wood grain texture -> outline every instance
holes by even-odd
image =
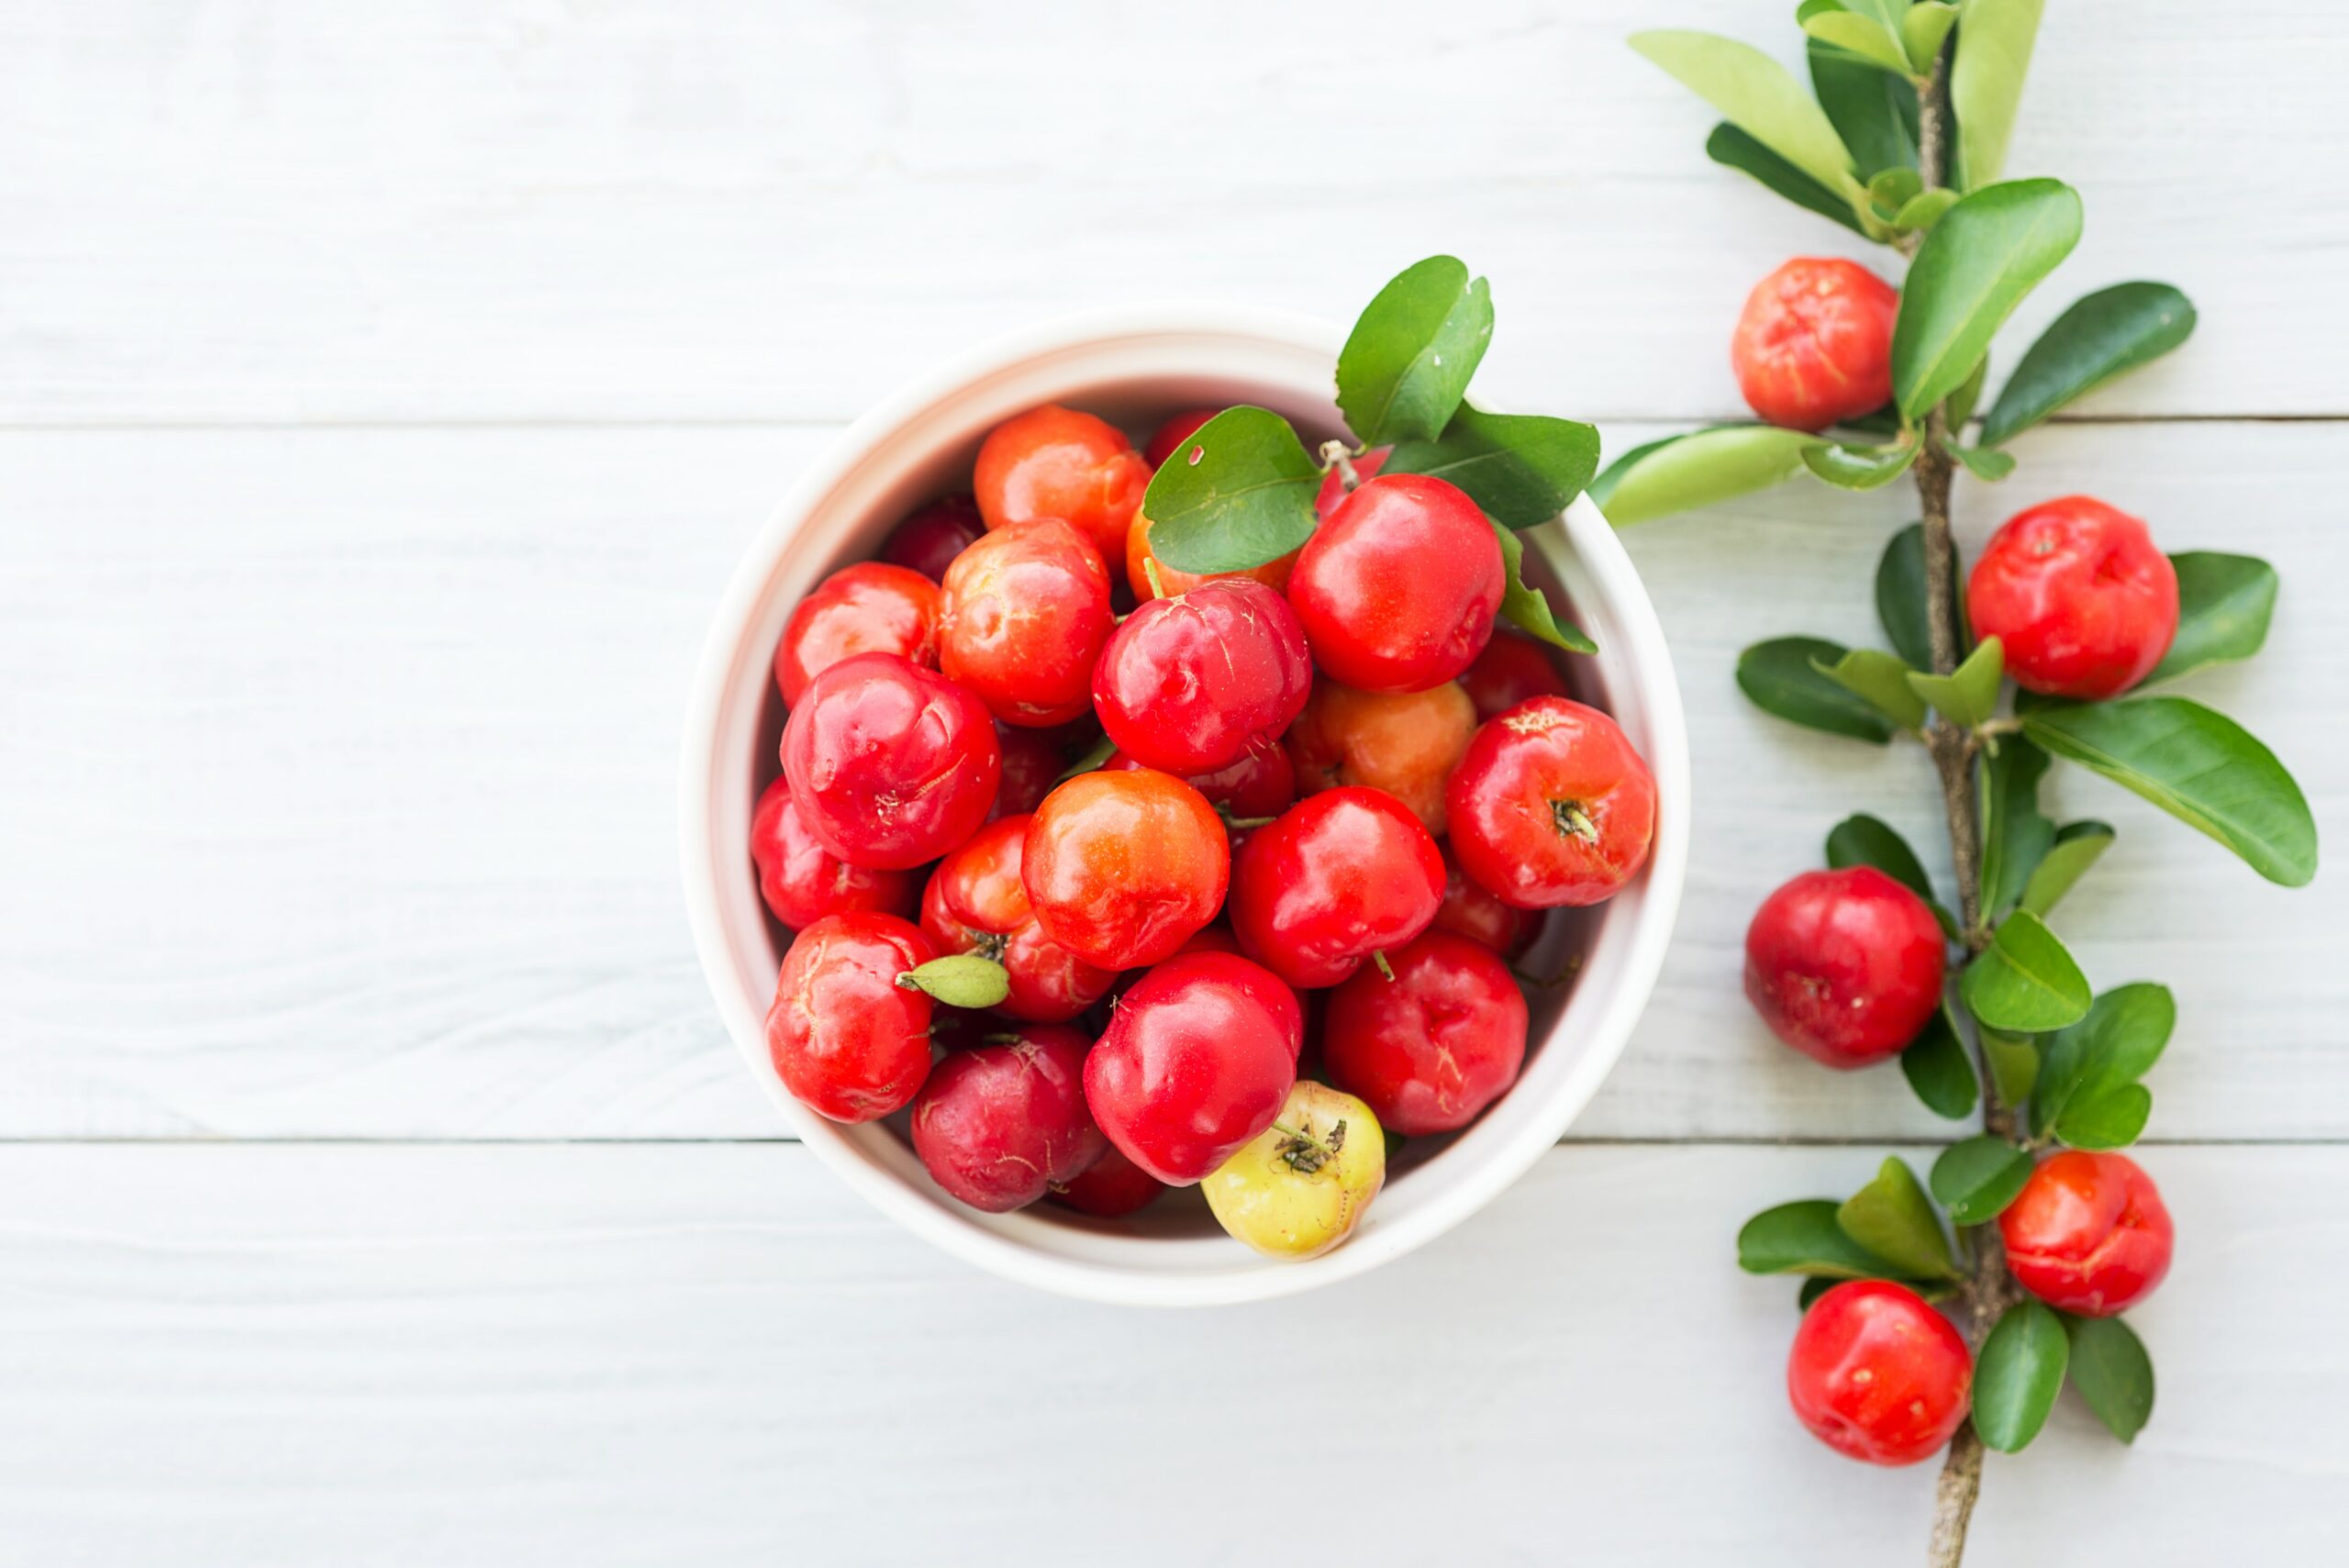
[[[673,785],[683,697],[706,618],[737,552],[826,430],[775,429],[0,432],[0,1137],[738,1138],[778,1131],[718,1030],[687,942],[674,864]],[[1737,649],[1777,632],[1874,638],[1865,585],[1902,501],[1806,484],[1626,534],[1670,635],[1690,715],[1699,803],[1688,898],[1655,1002],[1577,1136],[1876,1139],[1936,1131],[1895,1072],[1832,1075],[1770,1042],[1736,990],[1743,923],[1770,886],[1817,861],[1825,830],[1849,810],[1878,812],[1940,863],[1924,758],[1798,732],[1750,708],[1730,681]],[[2349,1058],[2337,1049],[2349,884],[2275,890],[2210,843],[2095,779],[2061,773],[2050,800],[2121,825],[2121,841],[2056,916],[2099,984],[2160,977],[2178,989],[2182,1029],[2154,1079],[2156,1139],[2349,1138]],[[2026,501],[2083,488],[2147,513],[2165,544],[2259,551],[2283,569],[2285,595],[2266,654],[2186,683],[2274,741],[2308,789],[2329,842],[2349,841],[2349,699],[2331,673],[2349,617],[2336,593],[2349,427],[2082,428],[2024,437],[2019,479],[1959,494],[1967,544]],[[1656,432],[1609,426],[1610,450]]]
[[[1058,1301],[971,1273],[872,1215],[796,1146],[0,1149],[0,1558],[15,1562],[575,1564],[1250,1562],[1299,1543],[1341,1562],[1779,1562],[1854,1568],[1913,1560],[1922,1540],[1932,1466],[1890,1473],[1844,1462],[1798,1431],[1782,1399],[1795,1284],[1739,1275],[1730,1262],[1734,1218],[1766,1198],[1849,1189],[1874,1165],[1873,1151],[1562,1149],[1487,1211],[1415,1257],[1312,1297],[1211,1312],[1148,1314]],[[2275,1561],[2329,1561],[2349,1465],[2349,1358],[2307,1270],[2349,1254],[2349,1151],[2176,1150],[2149,1156],[2176,1213],[2182,1265],[2134,1320],[2159,1366],[2153,1423],[2124,1451],[2068,1395],[2032,1453],[1992,1460],[1972,1559],[1987,1564],[2211,1563],[2251,1542]]]
[[[1712,115],[1621,42],[1637,27],[1708,27],[1797,58],[1786,11],[1741,0],[1644,0],[1604,6],[1509,0],[1429,11],[1401,0],[1112,8],[1072,0],[1003,8],[924,3],[446,0],[362,9],[128,0],[74,6],[0,0],[0,414],[17,421],[846,417],[945,350],[1066,309],[1163,295],[1232,299],[1342,317],[1404,262],[1443,247],[1496,278],[1501,323],[1491,371],[1560,410],[1628,418],[1740,414],[1722,345],[1745,290],[1786,255],[1859,244],[1701,157]],[[2349,62],[2349,16],[2303,0],[2246,0],[2218,23],[2192,0],[2143,0],[2118,24],[2098,6],[2051,6],[2009,171],[2065,176],[2087,196],[2087,239],[2017,325],[2029,330],[2089,288],[2148,273],[2182,284],[2202,308],[2201,350],[2121,383],[2087,406],[2107,415],[2343,413],[2349,164],[2322,156]]]

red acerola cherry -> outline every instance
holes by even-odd
[[[1023,882],[1036,914],[1050,936],[1082,958],[1104,969],[1119,970],[1155,963],[1174,952],[1187,938],[1215,919],[1230,882],[1229,851],[1222,823],[1203,795],[1181,780],[1163,773],[1142,770],[1085,773],[1054,789],[1031,817],[1023,851]]]
[[[1005,965],[1010,994],[996,1009],[1017,1019],[1054,1024],[1074,1018],[1109,991],[1117,973],[1094,966],[1052,939],[1036,918],[1021,876],[1024,846],[1031,817],[1014,816],[988,823],[937,864],[921,896],[921,927],[940,954],[978,952]]]
[[[1891,397],[1890,349],[1899,296],[1890,284],[1854,262],[1840,259],[1799,258],[1788,261],[1757,284],[1746,301],[1733,335],[1731,360],[1743,395],[1755,413],[1773,425],[1814,431],[1875,412]]]
[[[915,881],[906,871],[872,869],[851,865],[829,852],[808,829],[791,797],[788,783],[779,777],[768,785],[756,806],[751,829],[751,850],[765,902],[779,921],[797,930],[828,915],[866,910],[905,916],[912,906]]]
[[[2007,673],[2021,685],[2043,695],[2092,701],[2112,697],[2141,682],[2166,656],[2181,615],[2175,565],[2153,542],[2144,521],[2087,496],[2075,495],[2044,503],[2017,514],[1994,533],[1976,562],[1968,580],[1967,606],[1977,637],[2001,639]]]
[[[2154,1183],[2139,1165],[2122,1154],[2065,1151],[2039,1162],[2015,1200],[1998,1217],[2011,1274],[2023,1288],[2055,1308],[2085,1317],[2108,1318],[2130,1308],[2152,1293],[2168,1273],[2174,1248],[2175,1227]]]
[[[1528,1006],[1504,962],[1486,946],[1449,932],[1432,929],[1387,957],[1393,977],[1364,967],[1330,993],[1322,1037],[1323,1062],[1334,1084],[1363,1098],[1386,1129],[1409,1136],[1447,1132],[1464,1127],[1516,1081],[1526,1050]]]
[[[1210,952],[1183,955],[1161,963],[1126,993],[1085,1064],[1085,1093],[1094,1118],[1114,1145],[1155,1179],[1176,1186],[1195,1184],[1273,1123],[1293,1084],[1302,1036],[1302,1014],[1294,996],[1276,978],[1244,958]]]
[[[1349,784],[1383,790],[1401,800],[1433,835],[1446,832],[1445,790],[1450,777],[1465,752],[1476,725],[1472,705],[1458,684],[1449,682],[1414,693],[1366,693],[1326,679],[1316,684],[1312,696],[1286,735],[1285,745],[1295,766],[1299,790],[1307,795]]]
[[[1002,762],[994,727],[980,701],[949,679],[895,654],[862,654],[833,665],[812,680],[785,726],[780,751],[795,803],[810,833],[829,851],[855,866],[906,870],[936,858],[968,838],[985,819],[997,791]]]
[[[1223,410],[1219,408],[1199,408],[1181,412],[1169,417],[1158,426],[1143,450],[1144,459],[1152,470],[1162,466],[1182,443]]]
[[[1350,493],[1344,471],[1333,465],[1325,475],[1316,497],[1316,514],[1319,520],[1326,523]],[[1359,483],[1376,477],[1392,450],[1392,447],[1378,447],[1351,460],[1354,479]]]
[[[1534,697],[1547,695],[1568,696],[1568,687],[1551,654],[1536,639],[1499,629],[1460,681],[1472,704],[1479,724]]]
[[[1025,728],[1063,725],[1088,710],[1092,670],[1114,626],[1109,581],[1102,558],[1083,535],[1065,523],[1050,520],[994,531],[958,556],[944,580],[938,632],[940,667],[947,676],[974,692],[999,719]]]
[[[1228,766],[1252,750],[1275,742],[1303,708],[1312,686],[1312,669],[1301,628],[1286,599],[1262,584],[1245,580],[1208,583],[1186,594],[1142,603],[1111,636],[1092,673],[1093,707],[1112,743],[1151,767],[1186,777]]]
[[[998,724],[998,742],[1002,754],[1002,771],[997,795],[989,815],[990,820],[1032,813],[1069,765],[1069,758],[1054,733]]]
[[[857,1124],[886,1116],[912,1099],[930,1072],[933,1001],[924,992],[897,984],[898,977],[936,957],[924,935],[907,920],[885,914],[863,912],[825,917],[800,931],[785,956],[765,1028],[770,1053],[778,1073],[794,1096],[833,1121]]]
[[[966,495],[955,495],[931,502],[916,510],[896,528],[884,546],[879,559],[917,572],[939,584],[955,557],[985,533],[985,526],[974,499]]]
[[[1349,785],[1311,795],[1250,837],[1234,869],[1229,915],[1243,951],[1297,988],[1336,985],[1379,952],[1401,948],[1429,928],[1441,904],[1444,882],[1443,860],[1433,838],[1402,803],[1379,790]]]
[[[1243,819],[1272,817],[1287,809],[1297,798],[1296,774],[1286,751],[1280,745],[1269,744],[1253,748],[1222,768],[1188,776],[1186,780],[1227,817]],[[1102,771],[1157,771],[1121,751],[1115,751],[1102,763]]]
[[[1461,675],[1483,651],[1492,632],[1505,587],[1505,562],[1492,526],[1467,495],[1442,479],[1409,474],[1374,478],[1354,490],[1301,549],[1287,591],[1305,630],[1315,662],[1335,680],[1369,692],[1419,691]]]
[[[1941,1451],[1969,1411],[1973,1357],[1954,1328],[1909,1288],[1891,1282],[1868,1280],[1843,1283],[1824,1293],[1804,1315],[1794,1340],[1787,1374],[1789,1398],[1798,1420],[1825,1444],[1849,1457],[1887,1466],[1913,1464]]]
[[[938,1184],[963,1203],[987,1212],[1006,1212],[1024,1207],[1083,1173],[1108,1147],[1086,1107],[1082,1077],[1090,1041],[1074,1029],[1030,1023],[1007,1043],[988,1043],[941,1061],[913,1102],[911,1134],[915,1151]]]
[[[1083,532],[1107,562],[1123,560],[1128,530],[1149,484],[1152,469],[1121,431],[1093,415],[1049,405],[1020,414],[996,427],[985,439],[976,458],[974,478],[976,503],[989,530],[1048,518],[1060,519]]]
[[[777,646],[774,662],[775,681],[786,705],[796,705],[809,679],[828,667],[855,654],[876,651],[898,654],[920,665],[935,667],[938,662],[937,633],[940,593],[930,578],[900,566],[866,561],[833,573],[795,607]]]
[[[1801,873],[1773,893],[1755,914],[1746,936],[1745,993],[1779,1040],[1831,1068],[1854,1070],[1897,1054],[1913,1040],[1941,1005],[1945,968],[1944,937],[1928,906],[1913,891],[1875,867],[1855,866]]]
[[[1530,947],[1539,932],[1543,917],[1540,912],[1523,910],[1509,905],[1467,876],[1448,846],[1445,851],[1446,881],[1443,897],[1431,929],[1449,931],[1477,942],[1506,959],[1515,959]]]
[[[1448,823],[1453,850],[1466,873],[1506,902],[1526,908],[1585,906],[1605,900],[1621,888],[1644,864],[1652,843],[1656,812],[1656,786],[1646,764],[1611,717],[1565,697],[1545,696],[1528,700],[1479,728],[1447,788]]]
[[[1111,1144],[1088,1169],[1052,1188],[1051,1199],[1080,1212],[1101,1218],[1123,1218],[1147,1206],[1169,1189]]]

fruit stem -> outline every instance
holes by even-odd
[[[1308,1131],[1291,1128],[1275,1121],[1271,1129],[1282,1135],[1282,1141],[1275,1150],[1275,1156],[1301,1173],[1313,1174],[1337,1158],[1345,1142],[1346,1122],[1341,1118],[1333,1125],[1326,1140],[1315,1137]]]
[[[1151,586],[1152,598],[1166,597],[1155,558],[1145,554],[1143,564],[1146,578]]]
[[[1375,949],[1372,953],[1372,957],[1378,970],[1385,979],[1391,982],[1395,979],[1394,972],[1388,960],[1383,951]]]
[[[1553,816],[1553,828],[1562,836],[1575,838],[1588,843],[1598,843],[1599,837],[1598,831],[1580,801],[1553,799],[1551,803]]]
[[[1339,473],[1343,490],[1350,494],[1359,486],[1362,481],[1351,460],[1351,451],[1343,441],[1331,439],[1323,443],[1319,453],[1326,467],[1334,467]]]

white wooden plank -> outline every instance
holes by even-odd
[[[1725,0],[1561,5],[1524,0],[1427,9],[1397,0],[1124,7],[806,0],[800,4],[440,0],[367,9],[130,0],[77,7],[5,0],[0,27],[0,417],[19,421],[847,417],[947,350],[1070,307],[1176,294],[1345,315],[1398,265],[1437,248],[1465,255],[1497,280],[1502,322],[1490,374],[1590,416],[1691,417],[1740,411],[1724,360],[1728,327],[1752,282],[1791,252],[1843,250],[1851,238],[1701,158],[1709,113],[1621,44],[1640,26],[1709,27],[1797,56],[1785,10]],[[2076,181],[2091,215],[2080,252],[2017,323],[2028,330],[2087,287],[2150,273],[2187,286],[2205,316],[2195,350],[2097,398],[2105,413],[2343,413],[2349,167],[2322,157],[2349,63],[2349,17],[2309,0],[2250,0],[2216,27],[2192,0],[2143,0],[2120,27],[2095,6],[2051,6],[2011,165]]]
[[[738,550],[825,432],[807,429],[0,433],[0,1136],[694,1137],[776,1132],[718,1029],[688,948],[674,870],[672,779],[683,695],[705,619]],[[1920,757],[1805,736],[1750,710],[1730,682],[1739,647],[1785,630],[1872,638],[1868,574],[1901,502],[1805,486],[1627,534],[1672,638],[1691,717],[1700,804],[1688,897],[1656,1002],[1579,1132],[1613,1137],[1879,1137],[1933,1130],[1894,1072],[1833,1075],[1769,1042],[1736,990],[1742,926],[1767,888],[1816,860],[1825,828],[1853,808],[1883,814],[1938,862],[1932,790]],[[2058,915],[2095,979],[2165,978],[2180,992],[2180,1038],[2155,1075],[2157,1138],[2349,1136],[2349,1059],[2335,1048],[2349,983],[2336,959],[2349,885],[2332,874],[2297,894],[2267,887],[2213,845],[2094,780],[2062,782],[2064,809],[2117,821],[2122,840]],[[2022,478],[1960,493],[1969,540],[2025,501],[2081,487],[2149,512],[2164,542],[2266,552],[2288,583],[2272,646],[2261,661],[2191,682],[2275,743],[2308,788],[2329,841],[2349,833],[2349,714],[2331,653],[2349,639],[2337,475],[2349,462],[2349,428],[2237,426],[2077,428],[2024,439]],[[1654,432],[1610,427],[1610,450]]]
[[[1729,1238],[1758,1203],[1854,1185],[1874,1163],[1871,1151],[1620,1148],[1560,1150],[1489,1210],[1415,1257],[1315,1296],[1211,1313],[1151,1314],[1063,1302],[975,1274],[878,1219],[795,1146],[109,1148],[0,1148],[0,1540],[12,1562],[451,1564],[696,1562],[1235,1563],[1306,1551],[1337,1562],[1741,1562],[1876,1568],[1920,1555],[1932,1474],[1852,1465],[1801,1434],[1783,1403],[1793,1284],[1736,1273]],[[2179,1226],[2179,1265],[2134,1320],[2157,1359],[2155,1417],[2132,1449],[2112,1442],[2069,1396],[2029,1454],[1991,1458],[1971,1561],[2066,1565],[2330,1560],[2349,1468],[2349,1367],[2331,1304],[2349,1274],[2349,1151],[2194,1149],[2149,1155]]]

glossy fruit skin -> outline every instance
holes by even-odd
[[[1534,639],[1500,628],[1459,682],[1470,699],[1478,723],[1486,722],[1531,698],[1547,695],[1566,696],[1569,689],[1552,655]]]
[[[1458,683],[1447,682],[1418,693],[1367,693],[1324,678],[1288,730],[1285,740],[1301,793],[1308,795],[1348,784],[1380,789],[1400,799],[1433,835],[1446,832],[1446,785],[1464,755],[1477,726],[1472,704]]]
[[[1137,513],[1128,535],[1124,562],[1127,581],[1138,603],[1186,593],[1209,582],[1241,580],[1257,581],[1278,594],[1285,590],[1297,556],[1295,550],[1264,563],[1237,572],[1194,573],[1172,567],[1156,557],[1151,542],[1152,521],[1145,513]]]
[[[1008,974],[1009,995],[995,1010],[1013,1018],[1038,1023],[1059,1023],[1074,1018],[1108,993],[1117,977],[1116,972],[1093,966],[1052,939],[1036,918],[1021,876],[1025,840],[1032,817],[1014,816],[988,823],[938,863],[924,890],[921,902],[921,929],[940,954],[978,952],[1001,962]]]
[[[1294,1261],[1317,1256],[1336,1247],[1357,1229],[1384,1184],[1386,1143],[1378,1117],[1362,1099],[1318,1083],[1301,1079],[1294,1085],[1274,1123],[1205,1177],[1200,1186],[1213,1213],[1228,1233],[1268,1256]]]
[[[1387,956],[1394,979],[1366,966],[1330,993],[1322,1038],[1323,1062],[1332,1084],[1364,1098],[1386,1127],[1407,1136],[1449,1132],[1465,1126],[1515,1083],[1524,1059],[1529,1017],[1526,1002],[1506,963],[1486,946],[1447,931],[1431,930]]]
[[[974,500],[968,495],[954,495],[930,502],[907,517],[893,531],[879,555],[882,561],[919,573],[934,583],[941,583],[954,558],[986,531]]]
[[[796,931],[828,915],[870,911],[906,916],[913,906],[915,879],[905,871],[871,869],[850,865],[827,851],[807,828],[792,800],[788,784],[779,777],[765,787],[755,808],[751,829],[751,850],[763,898],[777,919]]]
[[[872,1121],[911,1101],[930,1073],[932,1001],[925,993],[896,984],[897,977],[936,956],[926,938],[910,923],[895,916],[861,912],[825,917],[801,930],[785,954],[765,1027],[770,1052],[780,1077],[795,1097],[831,1120],[851,1124]]]
[[[1127,991],[1085,1065],[1085,1093],[1094,1118],[1114,1145],[1152,1177],[1172,1186],[1196,1184],[1272,1123],[1294,1084],[1296,1054],[1302,1038],[1302,1014],[1294,996],[1273,976],[1244,958],[1206,951],[1169,959]]]
[[[1029,1024],[1009,1043],[988,1043],[941,1061],[912,1103],[911,1135],[914,1150],[939,1185],[965,1205],[988,1212],[1008,1212],[1041,1198],[1053,1185],[1075,1180],[1108,1148],[1085,1104],[1082,1074],[1090,1042],[1083,1033],[1064,1026]]]
[[[974,483],[976,503],[990,531],[1043,519],[1059,519],[1084,533],[1106,562],[1123,560],[1128,530],[1150,482],[1152,468],[1120,431],[1095,416],[1049,404],[1019,415],[996,427],[985,439],[974,464]]]
[[[1795,1336],[1787,1374],[1790,1403],[1802,1424],[1830,1447],[1849,1457],[1886,1466],[1912,1465],[1941,1451],[1969,1411],[1974,1362],[1964,1340],[1948,1320],[1903,1284],[1872,1280],[1844,1282],[1823,1294],[1805,1314]]]
[[[1505,567],[1495,530],[1473,501],[1448,482],[1423,475],[1382,475],[1356,488],[1302,547],[1287,589],[1318,665],[1334,680],[1368,692],[1420,691],[1452,680],[1468,668],[1490,639],[1505,587]]]
[[[930,579],[907,568],[874,562],[855,563],[829,575],[795,607],[775,650],[774,673],[785,705],[796,705],[811,677],[838,662],[859,653],[876,651],[898,654],[919,665],[937,666],[940,591]]]
[[[1156,963],[1176,951],[1186,939],[1213,920],[1229,888],[1230,867],[1224,826],[1200,792],[1169,773],[1140,770],[1083,773],[1054,789],[1031,817],[1023,851],[1023,882],[1038,917],[1053,940],[1103,970],[1119,970]]]
[[[1333,465],[1325,475],[1316,496],[1317,519],[1326,523],[1350,493],[1345,484],[1343,472]],[[1365,482],[1378,475],[1392,450],[1390,445],[1372,449],[1351,461],[1357,481]]]
[[[989,821],[1032,813],[1069,765],[1069,759],[1053,732],[997,724],[997,737],[1002,757],[1001,773],[996,800],[989,812]]]
[[[1144,460],[1153,471],[1163,464],[1186,439],[1224,409],[1219,408],[1198,408],[1180,412],[1169,417],[1158,426],[1143,450]]]
[[[1567,697],[1531,698],[1480,727],[1447,788],[1448,824],[1453,851],[1465,873],[1505,902],[1528,909],[1588,906],[1611,896],[1637,873],[1647,859],[1654,832],[1657,790],[1645,762],[1610,716]]]
[[[1946,965],[1944,938],[1930,909],[1914,892],[1873,866],[1802,873],[1774,892],[1758,909],[1747,931],[1744,984],[1747,996],[1779,1040],[1831,1068],[1860,1069],[1898,1053],[1912,1041],[1941,1006]]]
[[[2167,1274],[2174,1251],[2175,1226],[2152,1179],[2132,1159],[2117,1153],[2063,1151],[2039,1162],[2016,1199],[1998,1217],[2010,1272],[2023,1288],[2055,1308],[2084,1317],[2107,1318],[2127,1310],[2147,1297]]]
[[[965,840],[985,819],[1000,784],[1001,755],[994,727],[979,700],[949,679],[896,655],[872,652],[846,660],[818,674],[792,711],[782,738],[781,757],[796,805],[809,831],[830,852],[854,866],[906,870],[934,859]]]
[[[1243,951],[1296,988],[1328,986],[1347,980],[1378,951],[1395,951],[1420,935],[1432,921],[1442,902],[1445,866],[1435,840],[1402,803],[1378,790],[1346,785],[1309,796],[1249,839],[1234,870],[1229,916]]]
[[[1731,363],[1742,394],[1754,412],[1771,424],[1814,432],[1874,412],[1891,399],[1890,350],[1899,297],[1890,284],[1854,262],[1839,259],[1796,258],[1761,280],[1746,300],[1731,340]]]
[[[2008,673],[2019,684],[2043,695],[2094,701],[2113,697],[2140,683],[2165,658],[2175,638],[2181,610],[2175,565],[2154,543],[2143,521],[2090,497],[2074,495],[2017,513],[1994,533],[1976,562],[1968,581],[1967,607],[1977,638],[2000,638]]]
[[[1285,598],[1257,582],[1210,582],[1185,594],[1144,602],[1111,635],[1094,669],[1091,686],[1094,709],[1113,744],[1147,765],[1185,777],[1226,767],[1252,750],[1275,742],[1304,706],[1312,686],[1312,669],[1301,628]]]
[[[1169,1189],[1112,1145],[1107,1146],[1099,1158],[1084,1172],[1054,1186],[1049,1195],[1054,1201],[1078,1212],[1103,1218],[1122,1218],[1148,1206]]]
[[[1522,954],[1538,936],[1544,917],[1540,912],[1522,910],[1506,903],[1467,875],[1447,845],[1444,852],[1446,880],[1442,900],[1431,929],[1446,930],[1481,944],[1505,959],[1514,959]]]
[[[1067,723],[1088,710],[1092,668],[1114,626],[1108,575],[1098,552],[1077,530],[1060,521],[1044,521],[994,531],[962,552],[948,572],[942,591],[938,631],[939,664],[943,673],[975,695],[998,719],[1016,726],[1044,728]]]
[[[1269,744],[1251,750],[1223,768],[1187,777],[1186,781],[1225,817],[1244,819],[1276,817],[1297,799],[1297,778],[1286,751],[1278,744]],[[1121,751],[1114,751],[1102,764],[1103,771],[1144,771],[1147,765]]]

